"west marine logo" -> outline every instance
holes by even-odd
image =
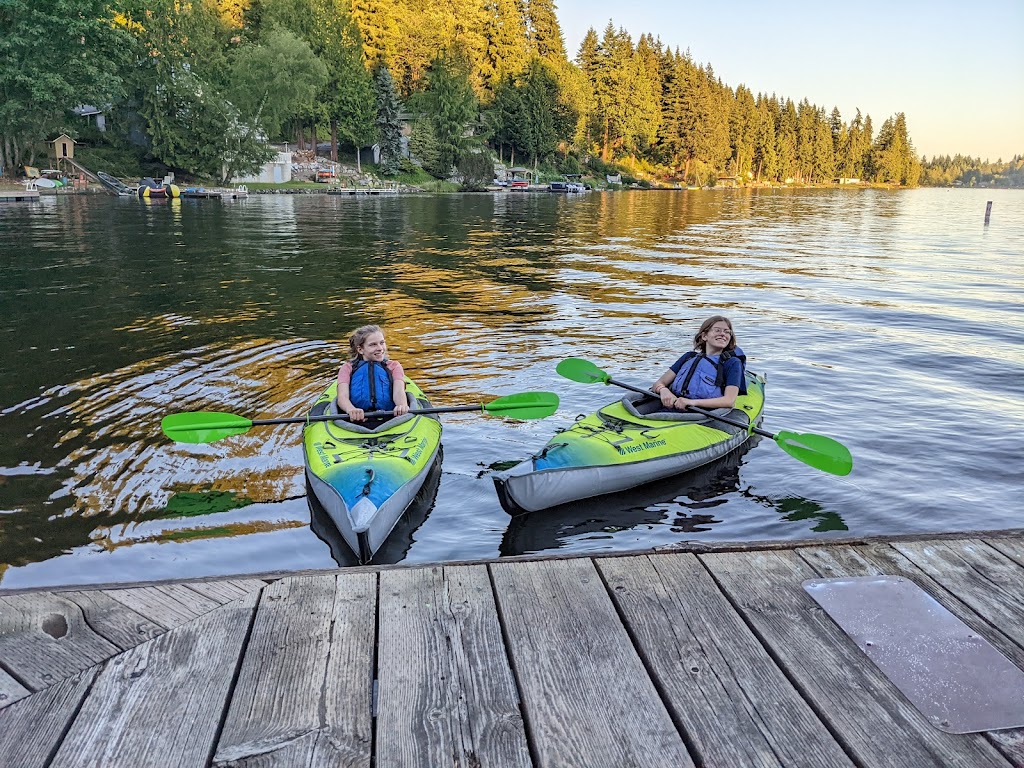
[[[409,460],[413,463],[415,463],[420,459],[427,445],[428,440],[424,437],[409,456]]]
[[[331,462],[326,450],[320,442],[313,444],[316,452],[323,464],[324,468],[328,468],[331,466]]]
[[[649,440],[636,445],[623,445],[617,446],[620,455],[633,454],[660,447],[666,446],[668,442],[664,439],[653,441]]]

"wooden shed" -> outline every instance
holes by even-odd
[[[59,160],[64,159],[73,159],[74,155],[74,146],[76,142],[66,134],[61,134],[58,138],[49,143],[53,145],[54,156]]]

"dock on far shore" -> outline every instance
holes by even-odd
[[[889,576],[909,585],[989,643],[1011,666],[1024,667],[1024,530],[965,534],[830,541],[684,545],[664,551],[585,557],[537,556],[443,565],[360,567],[324,572],[68,590],[0,592],[0,764],[14,766],[411,766],[607,768],[788,766],[1024,767],[1024,730],[1018,727],[955,734],[921,712],[864,649],[809,593],[808,580]],[[980,703],[959,701],[956,689],[946,704],[976,720]],[[981,668],[977,678],[996,692],[1008,679],[986,681]]]
[[[40,197],[40,192],[36,189],[22,189],[4,188],[0,190],[0,202],[18,202],[37,201]]]

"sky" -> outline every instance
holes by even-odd
[[[847,124],[858,109],[871,116],[875,134],[885,119],[903,111],[917,155],[928,156],[960,154],[995,161],[1024,153],[1024,0],[989,0],[982,2],[939,0],[860,0],[852,4],[806,0],[733,0],[727,3],[682,0],[555,0],[568,54],[574,60],[584,35],[592,26],[600,37],[609,21],[630,33],[634,42],[648,31],[674,49],[687,50],[699,65],[709,64],[727,86],[746,85],[755,95],[761,91],[798,102],[804,98],[830,112],[836,106]]]

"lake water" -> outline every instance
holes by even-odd
[[[337,370],[349,331],[369,321],[385,326],[391,353],[440,406],[478,403],[515,392],[553,389],[562,399],[555,417],[513,423],[472,413],[444,416],[444,459],[437,481],[380,552],[378,562],[434,562],[536,552],[628,551],[690,540],[785,540],[1020,527],[1024,458],[1024,193],[941,189],[628,192],[574,196],[519,194],[369,198],[279,195],[236,201],[145,202],[73,195],[0,206],[0,587],[115,582],[326,567],[353,562],[306,500],[300,425],[261,428],[208,445],[172,444],[159,431],[162,415],[182,410],[221,410],[253,418],[302,415]],[[555,364],[568,356],[589,358],[621,380],[647,386],[684,350],[702,318],[721,312],[732,318],[750,368],[768,374],[765,429],[827,434],[851,448],[856,467],[845,479],[824,474],[787,456],[770,439],[690,476],[512,521],[499,505],[491,481],[492,465],[526,458],[575,417],[619,396],[614,388],[576,384],[556,375]],[[982,224],[987,200],[993,200],[991,223]]]

